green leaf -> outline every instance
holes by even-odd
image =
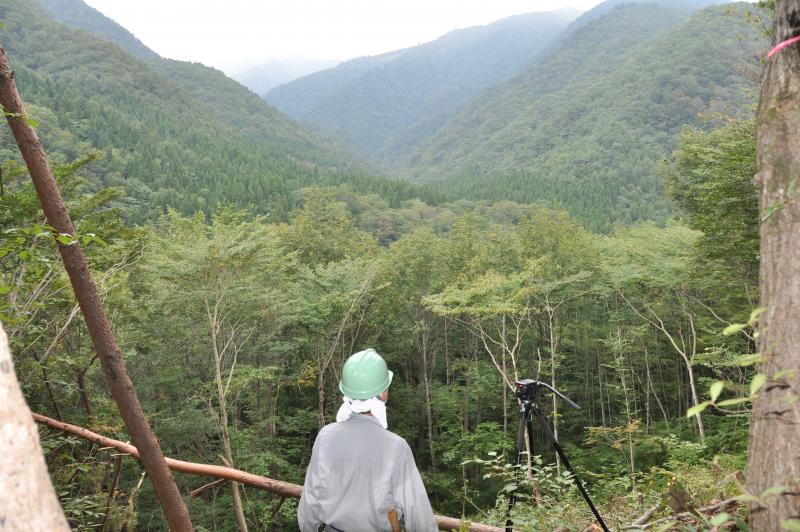
[[[783,206],[783,203],[779,202],[766,207],[762,216],[761,221],[764,222],[768,220],[777,210]]]
[[[779,371],[773,375],[773,379],[780,379],[786,377],[793,378],[797,377],[798,373],[796,369],[786,369]]]
[[[773,486],[768,488],[762,492],[761,497],[779,496],[790,490],[787,486]]]
[[[766,309],[765,307],[757,307],[751,311],[750,316],[748,322],[751,323],[756,322],[760,317]]]
[[[737,324],[732,324],[726,327],[723,331],[723,336],[729,336],[741,331],[749,325],[740,323],[735,323]]]
[[[754,354],[744,355],[737,358],[735,363],[739,366],[749,366],[754,364],[763,362],[764,359],[760,353],[756,353]]]
[[[61,233],[56,236],[58,242],[65,246],[69,246],[74,244],[77,242],[72,235],[65,233]]]
[[[709,522],[712,526],[716,527],[721,525],[725,523],[731,519],[730,514],[723,512],[712,518]]]
[[[109,245],[103,240],[93,233],[86,233],[85,235],[81,235],[81,242],[83,246],[87,246],[91,243],[97,243],[103,246]]]
[[[781,528],[788,531],[793,532],[800,532],[800,520],[794,519],[786,519],[781,521]]]
[[[753,378],[750,384],[750,395],[751,397],[755,396],[758,391],[759,391],[766,381],[767,377],[765,374],[757,373]]]
[[[6,294],[10,293],[10,292],[12,288],[10,285],[0,285],[0,296],[6,295]]]
[[[500,491],[501,493],[506,492],[511,492],[517,490],[518,486],[516,483],[510,483],[505,485],[504,485]]]
[[[724,387],[724,382],[720,381],[715,381],[710,387],[709,394],[712,402],[716,400],[720,395]]]
[[[793,176],[795,177],[792,177],[787,188],[788,195],[793,195],[795,187],[796,187],[798,180],[798,176]]]
[[[687,417],[691,417],[700,413],[708,407],[711,403],[711,401],[705,401],[698,404],[688,409],[686,415]]]
[[[716,404],[716,406],[721,407],[732,406],[740,404],[748,401],[751,399],[748,397],[740,397],[736,398],[724,400]]]
[[[38,128],[39,124],[39,122],[32,118],[26,115],[22,116],[23,120],[31,127],[34,128]]]

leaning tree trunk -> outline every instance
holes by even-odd
[[[766,76],[762,86],[757,116],[758,178],[761,187],[760,202],[761,267],[760,271],[761,305],[766,309],[760,320],[758,346],[764,360],[758,370],[768,378],[754,402],[750,435],[747,474],[748,491],[758,496],[772,486],[786,486],[784,493],[768,498],[766,508],[755,502],[751,507],[751,530],[778,530],[800,525],[800,403],[800,315],[800,174],[800,41],[785,47],[768,59]],[[796,0],[777,0],[775,19],[775,43],[781,43],[800,34],[800,3]]]
[[[70,530],[51,483],[39,442],[38,432],[17,382],[5,332],[0,324],[0,450],[0,521],[0,530],[33,530],[66,531]]]
[[[117,405],[131,439],[141,454],[141,462],[149,477],[171,529],[178,532],[189,531],[193,529],[187,509],[163,456],[159,443],[146,418],[124,363],[122,353],[116,342],[96,288],[89,271],[82,248],[78,242],[64,244],[57,241],[56,245],[61,256],[97,353],[113,399]],[[25,161],[48,223],[57,234],[77,238],[65,204],[59,191],[39,137],[27,121],[27,115],[14,80],[14,75],[4,50],[0,49],[0,103]]]

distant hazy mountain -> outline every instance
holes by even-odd
[[[754,83],[741,73],[766,42],[746,20],[744,9],[757,9],[748,3],[706,8],[687,19],[686,12],[650,4],[628,4],[615,7],[562,38],[558,47],[520,76],[474,101],[407,159],[411,175],[422,180],[439,180],[454,197],[475,197],[533,202],[541,200],[561,204],[594,229],[609,230],[614,224],[646,219],[664,219],[670,210],[657,173],[657,162],[673,148],[678,131],[686,124],[701,124],[700,112],[742,113],[753,99]]]
[[[560,12],[556,13],[534,13],[512,17],[487,25],[454,31],[430,43],[374,57],[361,58],[272,89],[266,96],[266,100],[293,117],[322,130],[334,132],[337,136],[384,167],[390,167],[455,114],[463,105],[488,88],[499,84],[516,75],[567,26],[573,13]]]
[[[81,29],[99,38],[113,42],[129,53],[141,59],[150,59],[159,58],[158,54],[146,46],[127,30],[95,9],[79,0],[39,0],[48,13],[56,20],[76,29]]]
[[[213,209],[220,202],[250,207],[279,220],[293,208],[293,191],[306,186],[347,183],[356,191],[379,193],[391,202],[419,196],[419,187],[371,176],[370,168],[348,149],[314,135],[217,70],[197,64],[154,58],[143,61],[114,43],[55,21],[35,2],[28,0],[0,0],[0,18],[5,24],[2,42],[16,73],[17,82],[30,114],[40,122],[39,131],[52,160],[68,161],[95,149],[103,156],[86,170],[94,182],[125,187],[133,219],[145,218],[167,205],[185,212]],[[0,160],[18,156],[10,136],[0,137]],[[108,36],[109,28],[93,24],[93,31]],[[86,11],[79,0],[69,0],[70,7]]]
[[[274,87],[337,65],[340,61],[330,60],[319,60],[304,58],[295,58],[293,59],[269,61],[259,65],[245,69],[231,76],[257,94],[264,94]]]

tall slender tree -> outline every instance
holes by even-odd
[[[767,71],[761,90],[757,116],[758,179],[760,183],[761,243],[761,266],[760,271],[761,305],[765,310],[760,320],[758,344],[763,360],[758,371],[766,378],[754,402],[749,444],[748,473],[748,491],[761,496],[768,488],[776,487],[779,493],[751,506],[751,529],[759,530],[797,529],[800,525],[800,398],[800,271],[800,193],[796,185],[800,174],[800,2],[796,0],[777,0],[774,23],[774,41],[777,45],[768,59]]]
[[[28,121],[26,111],[16,87],[13,71],[4,50],[0,49],[0,103],[24,159],[49,224],[57,234],[56,244],[71,282],[113,397],[133,442],[141,454],[141,461],[148,474],[171,528],[175,531],[189,531],[193,529],[189,513],[166,463],[158,441],[145,416],[106,315],[67,209],[58,188],[40,139]]]

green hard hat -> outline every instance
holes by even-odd
[[[393,376],[393,372],[389,371],[385,361],[375,350],[370,348],[351,355],[344,364],[342,372],[342,378],[339,384],[340,391],[349,398],[362,400],[378,396],[390,386]]]

